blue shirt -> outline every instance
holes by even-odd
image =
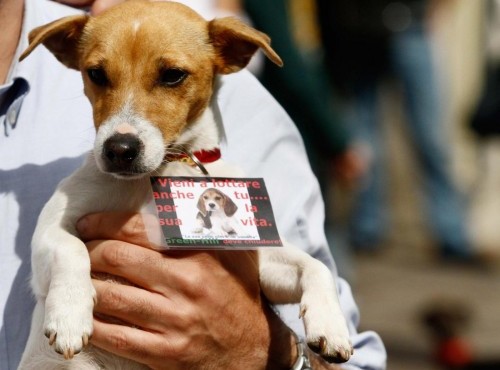
[[[30,242],[38,214],[59,181],[80,165],[86,152],[92,148],[94,134],[90,105],[84,96],[80,73],[63,67],[44,47],[38,47],[25,61],[13,65],[7,83],[0,87],[0,279],[0,369],[5,370],[17,368],[29,332],[31,315],[34,304],[28,284],[30,272]],[[224,129],[225,135],[221,148],[224,159],[228,162],[238,163],[249,176],[264,178],[272,201],[279,231],[288,240],[325,262],[335,274],[334,263],[328,249],[323,229],[324,211],[318,184],[310,169],[302,141],[290,118],[248,71],[222,77],[214,102],[217,115]],[[360,333],[356,332],[359,316],[349,286],[339,278],[340,301],[350,326],[355,353],[345,369],[367,369],[380,370],[385,368],[385,350],[378,335],[369,331]],[[43,0],[25,0],[25,13],[22,38],[17,52],[18,56],[27,46],[26,34],[32,28],[69,14],[74,14],[76,10]],[[283,319],[300,334],[303,330],[296,305],[281,308]]]

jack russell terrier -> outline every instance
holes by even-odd
[[[212,113],[210,103],[217,74],[235,73],[245,67],[259,47],[275,64],[282,65],[281,59],[270,46],[269,37],[233,18],[224,18],[207,21],[186,6],[172,2],[132,1],[116,6],[96,17],[85,15],[70,16],[35,29],[29,34],[30,45],[20,58],[25,59],[39,44],[44,44],[64,65],[82,72],[85,93],[92,105],[96,136],[94,148],[81,168],[64,180],[41,212],[32,243],[32,287],[37,300],[30,335],[20,369],[99,369],[104,368],[139,369],[145,366],[115,356],[88,345],[92,331],[95,291],[91,280],[89,256],[85,244],[79,239],[75,224],[86,214],[103,211],[120,211],[139,212],[151,197],[149,176],[199,176],[198,168],[176,159],[181,152],[190,155],[217,150],[219,143],[219,130]],[[328,268],[304,252],[284,242],[284,248],[258,248],[259,274],[262,291],[269,301],[276,304],[299,303],[306,330],[306,340],[309,346],[329,362],[346,362],[353,351],[346,322],[339,305],[335,282]],[[242,173],[219,160],[205,165],[211,176],[224,177],[238,177]]]

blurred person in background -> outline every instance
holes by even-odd
[[[387,0],[317,0],[318,14],[328,71],[335,88],[344,98],[348,106],[346,117],[359,140],[363,142],[369,152],[369,169],[362,180],[353,211],[350,228],[350,242],[355,249],[361,251],[375,251],[383,241],[388,225],[388,214],[387,197],[388,185],[383,153],[385,145],[382,135],[380,109],[377,93],[381,82],[387,77],[395,78],[401,84],[406,114],[405,123],[409,125],[410,140],[422,172],[423,186],[429,223],[436,239],[440,256],[443,260],[468,263],[478,261],[464,223],[465,211],[462,200],[450,172],[448,154],[448,142],[441,113],[438,79],[433,63],[427,28],[427,22],[431,3],[424,0],[391,1]]]
[[[500,229],[497,224],[500,217],[500,119],[500,0],[489,0],[484,2],[484,13],[483,18],[485,26],[482,30],[484,32],[481,39],[484,50],[483,61],[482,89],[477,100],[473,106],[468,119],[468,127],[473,134],[477,160],[474,167],[476,176],[474,180],[471,197],[470,222],[471,235],[477,247],[492,254],[497,254],[500,246]]]
[[[255,74],[284,108],[294,121],[304,140],[313,171],[318,178],[327,209],[326,228],[331,250],[338,263],[340,272],[345,276],[350,274],[349,259],[345,252],[345,247],[341,235],[340,225],[335,225],[332,219],[333,210],[328,208],[334,203],[330,197],[330,185],[334,182],[350,189],[356,183],[366,167],[363,157],[354,143],[350,133],[335,110],[331,89],[326,72],[321,63],[311,58],[306,58],[302,53],[293,35],[289,0],[243,0],[244,9],[254,26],[270,36],[273,47],[285,62],[283,68],[275,68],[267,59],[263,61],[262,69]]]

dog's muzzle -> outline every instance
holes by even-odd
[[[105,141],[103,145],[102,155],[102,159],[105,165],[107,172],[120,174],[121,175],[132,175],[141,173],[140,168],[141,168],[140,159],[143,148],[143,143],[134,134],[114,134]]]

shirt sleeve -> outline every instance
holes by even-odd
[[[219,81],[214,103],[216,117],[223,127],[222,152],[225,162],[239,164],[249,177],[262,177],[265,181],[281,236],[326,264],[336,277],[337,272],[327,244],[324,229],[324,205],[318,183],[311,170],[302,140],[296,127],[283,109],[249,72],[243,71],[239,73],[222,77]],[[359,314],[348,283],[337,276],[338,287],[341,306],[348,322],[355,353],[344,367],[348,369],[380,370],[385,369],[386,353],[380,337],[372,331],[358,332]],[[284,321],[299,334],[303,334],[303,324],[298,318],[298,308],[295,304],[278,308]]]

